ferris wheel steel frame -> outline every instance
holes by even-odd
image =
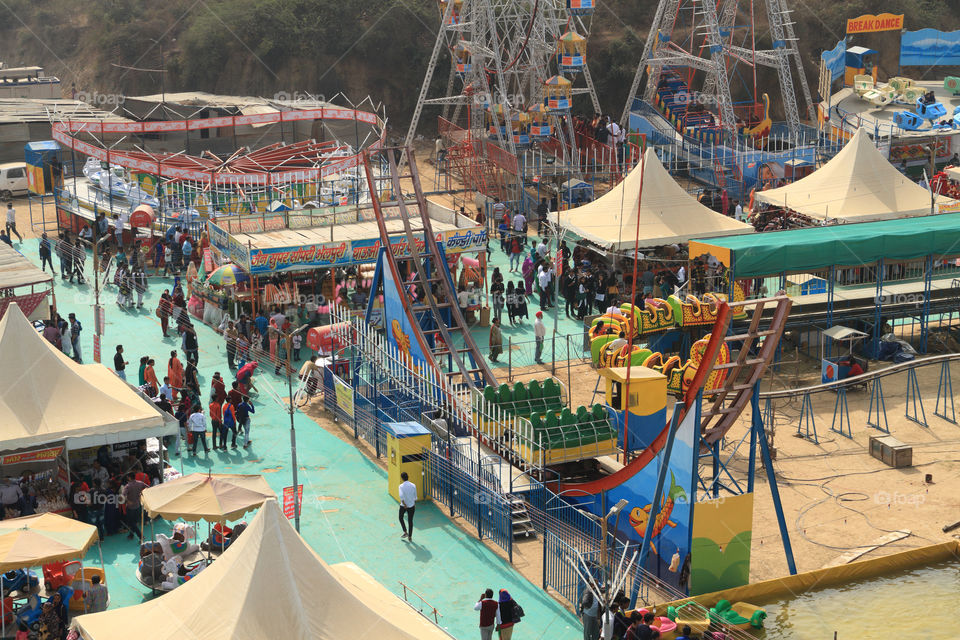
[[[589,34],[591,15],[576,15],[568,10],[565,0],[461,0],[443,0],[441,22],[405,141],[407,147],[412,144],[425,106],[442,106],[443,117],[458,122],[464,107],[470,105],[481,108],[468,109],[470,130],[484,130],[485,108],[495,104],[503,105],[502,117],[508,123],[527,106],[543,100],[545,80],[552,76],[561,36],[566,30],[574,30],[585,38]],[[450,54],[450,66],[443,96],[430,97],[430,91],[444,49]],[[581,69],[585,86],[573,87],[573,95],[588,95],[595,112],[602,112],[587,63]],[[457,90],[458,80],[456,52],[463,48],[470,54],[469,69],[460,75],[460,86],[469,90]],[[498,126],[494,136],[499,146],[515,154],[518,148],[511,135],[503,135]],[[565,135],[573,136],[573,127],[568,116]],[[553,131],[561,132],[564,127],[556,126]],[[571,148],[575,148],[575,138],[570,139]],[[452,108],[454,117],[448,118]],[[562,119],[555,113],[555,121]]]
[[[733,141],[738,133],[730,84],[731,70],[738,64],[746,64],[754,68],[758,65],[776,69],[778,77],[787,125],[792,135],[796,134],[801,123],[795,86],[798,82],[808,117],[812,114],[813,103],[797,45],[797,39],[786,0],[660,0],[621,117],[621,123],[626,126],[633,103],[638,94],[643,77],[648,75],[642,99],[651,103],[665,67],[685,67],[706,74],[701,92],[715,107],[723,130]],[[771,49],[756,49],[755,9],[761,2],[764,7],[771,38]],[[749,46],[735,44],[735,33],[746,28],[751,29]],[[676,43],[674,37],[679,32],[682,37],[686,29],[691,49],[686,50]],[[740,15],[749,16],[749,27],[736,24]],[[684,12],[689,13],[689,23],[678,27]]]

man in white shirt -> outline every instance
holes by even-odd
[[[535,356],[535,360],[537,364],[544,364],[541,358],[546,334],[546,329],[542,320],[543,316],[543,312],[538,310],[534,323],[536,347]]]
[[[109,480],[110,475],[108,470],[100,464],[99,460],[93,460],[91,472],[91,479],[94,481],[100,480],[101,486],[106,486]]]
[[[9,203],[6,211],[6,230],[8,237],[12,233],[18,237],[18,242],[22,243],[23,239],[16,227],[16,214],[12,203]]]
[[[188,417],[188,429],[192,434],[193,440],[191,452],[192,457],[196,455],[197,446],[198,440],[202,441],[205,454],[207,454],[209,451],[206,439],[206,428],[205,419],[203,413],[199,409]]]
[[[417,498],[417,487],[410,481],[407,472],[401,472],[401,478],[402,482],[399,486],[398,491],[400,503],[399,512],[399,519],[403,532],[402,537],[412,542],[413,520]],[[406,523],[403,521],[406,513]]]
[[[173,390],[169,383],[169,377],[164,376],[163,380],[163,384],[159,387],[159,396],[165,397],[169,402],[173,403]]]
[[[551,281],[550,272],[541,265],[538,269],[538,284],[540,288],[540,305],[541,311],[550,307],[550,285]]]
[[[513,219],[512,226],[514,233],[525,233],[526,218],[523,214],[518,212]]]
[[[497,224],[502,220],[504,215],[506,211],[506,205],[501,202],[499,198],[495,198],[495,201],[492,207],[494,218]]]
[[[7,509],[10,508],[16,509],[19,515],[23,515],[24,507],[24,498],[23,493],[20,487],[14,479],[8,479],[4,485],[0,486],[0,519],[5,518]]]
[[[549,252],[549,240],[544,240],[536,247],[537,255],[542,259],[546,258]]]
[[[609,347],[610,353],[616,353],[629,343],[628,342],[625,337],[625,333],[621,331],[616,339],[611,342]]]
[[[738,201],[735,208],[735,219],[738,221],[743,221],[744,211],[743,213],[743,208],[740,202]]]

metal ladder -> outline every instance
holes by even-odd
[[[424,357],[452,389],[472,389],[497,384],[496,378],[472,337],[459,307],[453,282],[445,265],[445,256],[438,243],[428,214],[427,203],[421,187],[413,149],[406,147],[366,151],[364,155],[364,167],[369,186],[382,246],[387,248],[386,255],[396,283],[405,290],[417,284],[423,292],[423,302],[409,300],[407,307],[415,337],[424,348]],[[385,206],[398,208],[409,250],[405,256],[394,256],[384,213]],[[399,175],[396,153],[403,151],[409,174]],[[404,194],[401,180],[411,180],[413,199]],[[389,167],[389,177],[375,176],[374,166]],[[401,281],[401,275],[415,272],[415,278]],[[433,290],[434,285],[438,287],[444,301],[439,301]],[[389,202],[381,202],[382,193],[392,194]],[[420,253],[418,235],[422,235],[424,252]],[[454,334],[460,334],[462,347],[454,342]],[[431,326],[423,328],[419,319],[427,319]],[[412,226],[418,216],[419,227]]]
[[[728,345],[735,342],[742,343],[735,359],[726,364],[713,364],[712,371],[727,370],[722,386],[712,389],[703,389],[704,403],[701,415],[701,432],[705,441],[710,444],[718,442],[736,422],[752,397],[754,387],[774,358],[792,305],[792,300],[785,295],[757,300],[729,302],[731,308],[742,308],[752,306],[752,316],[745,332],[741,334],[724,336],[724,340]],[[775,307],[764,328],[761,327],[764,311],[769,306]],[[756,355],[750,356],[751,349],[759,340],[763,340]]]

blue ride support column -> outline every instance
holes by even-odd
[[[952,382],[950,364],[950,360],[944,360],[942,363],[938,387],[938,394],[934,414],[935,415],[953,424],[957,424],[952,388]],[[940,409],[941,399],[943,403],[943,409]],[[948,418],[947,411],[949,406],[950,414]]]
[[[915,367],[909,367],[908,372],[906,398],[905,417],[910,420],[924,427],[928,427],[927,423]],[[917,410],[919,406],[919,414]]]
[[[828,277],[827,296],[827,320],[826,324],[828,329],[833,326],[834,295],[836,276],[836,265],[831,265]],[[829,358],[832,352],[832,338],[825,338],[824,351]]]
[[[759,444],[762,459],[766,472],[775,509],[788,568],[791,575],[797,575],[797,570],[781,500],[767,440],[759,409],[759,389],[755,385],[752,401],[753,419],[751,428],[756,431],[756,438]]]
[[[748,484],[747,491],[752,493],[754,491],[757,445],[757,431],[754,425],[759,421],[762,423],[759,406],[759,383],[754,383],[751,421],[748,472]],[[771,398],[766,398],[766,406],[770,408]]]
[[[889,429],[886,412],[881,378],[877,377],[872,381],[867,423],[868,426],[889,434]],[[874,410],[876,410],[876,417],[875,422],[873,416]],[[883,421],[883,426],[879,425],[881,417]]]
[[[847,399],[846,386],[839,386],[836,391],[837,395],[835,403],[834,417],[831,426],[831,430],[836,432],[845,437],[852,439],[852,434]],[[843,430],[846,423],[846,431]]]

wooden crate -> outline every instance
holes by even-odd
[[[870,455],[875,458],[894,468],[902,468],[912,466],[912,447],[903,443],[891,436],[871,436],[869,441],[870,447]]]

